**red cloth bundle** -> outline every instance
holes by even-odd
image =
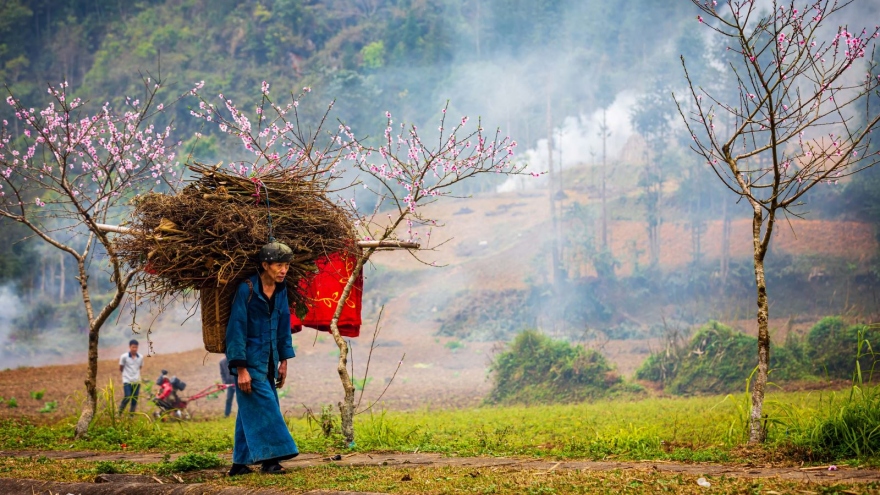
[[[305,278],[300,282],[300,289],[305,297],[308,308],[308,314],[301,320],[296,316],[294,308],[291,308],[291,332],[296,333],[301,331],[303,326],[330,333],[330,324],[338,302],[356,263],[355,257],[347,253],[333,253],[316,261],[318,271],[313,276]],[[363,271],[358,275],[343,308],[338,324],[340,335],[347,337],[358,337],[360,332],[363,285]]]

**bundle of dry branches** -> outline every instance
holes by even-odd
[[[131,232],[118,237],[117,252],[131,267],[142,268],[148,275],[141,278],[139,292],[144,295],[173,295],[187,290],[222,286],[252,274],[256,268],[256,255],[271,236],[291,247],[295,255],[286,279],[290,289],[296,289],[299,279],[315,269],[314,261],[320,256],[335,251],[356,249],[353,226],[348,213],[326,197],[326,183],[315,175],[295,168],[284,168],[253,178],[223,172],[217,167],[196,163],[188,166],[194,175],[189,184],[175,195],[152,193],[137,199],[130,224]],[[296,300],[298,295],[296,290],[288,290],[289,295]]]

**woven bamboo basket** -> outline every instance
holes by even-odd
[[[220,287],[208,287],[200,289],[200,298],[203,342],[206,350],[211,353],[225,353],[225,341],[226,327],[230,317],[233,295],[239,283],[230,283]]]

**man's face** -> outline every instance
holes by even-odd
[[[289,269],[289,263],[285,262],[280,262],[270,263],[264,262],[263,266],[267,274],[277,283],[283,282]]]
[[[138,350],[138,345],[136,344],[131,344],[129,347],[130,354],[136,354]]]

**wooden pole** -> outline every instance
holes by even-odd
[[[376,241],[372,240],[362,240],[357,242],[357,246],[364,248],[395,249],[420,249],[420,243],[391,240]],[[95,224],[100,231],[126,234],[132,232],[133,228],[106,224]]]

